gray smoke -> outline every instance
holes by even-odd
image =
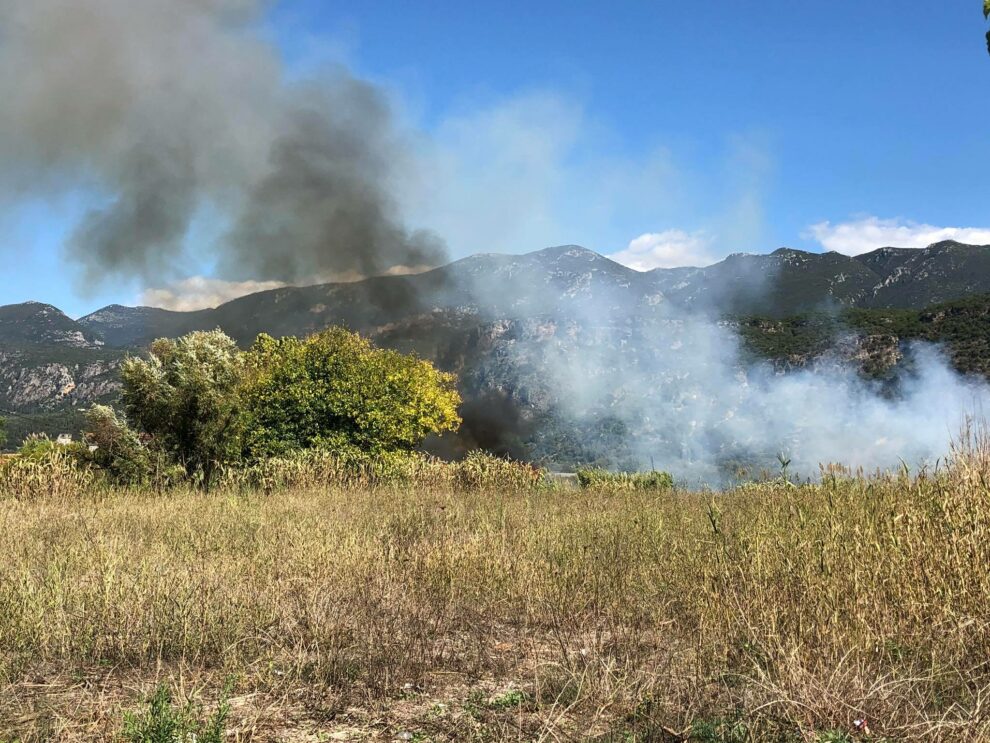
[[[397,172],[411,165],[383,92],[339,68],[303,82],[289,80],[276,50],[259,29],[265,3],[247,0],[0,0],[0,186],[7,201],[25,197],[94,196],[98,201],[77,223],[67,253],[84,266],[88,282],[116,275],[159,280],[182,264],[190,230],[200,218],[226,226],[228,235],[208,245],[222,278],[306,281],[337,275],[367,275],[398,267],[436,265],[445,253],[437,237],[405,229],[389,190]]]
[[[400,265],[411,268],[437,265],[444,253],[441,241],[430,233],[406,231],[395,219],[395,206],[386,188],[393,163],[403,155],[390,125],[387,106],[379,91],[367,84],[341,75],[332,85],[310,93],[307,106],[287,111],[287,130],[271,145],[270,170],[252,187],[243,210],[227,242],[232,265],[250,266],[253,274],[289,281],[320,271],[374,276]],[[372,250],[354,250],[354,246],[374,246]]]
[[[959,434],[969,416],[981,417],[990,401],[990,391],[984,381],[963,377],[952,370],[937,348],[923,343],[906,349],[910,361],[893,391],[860,376],[854,361],[833,356],[805,370],[780,374],[769,365],[748,362],[734,329],[707,316],[664,307],[655,321],[643,323],[625,342],[619,326],[607,326],[597,338],[578,349],[565,346],[552,351],[549,359],[555,385],[567,393],[562,406],[578,420],[605,416],[622,422],[626,434],[625,451],[630,464],[641,468],[653,465],[667,469],[686,482],[719,484],[743,469],[751,475],[779,469],[778,455],[790,463],[790,471],[806,477],[816,476],[820,465],[833,463],[868,470],[897,468],[903,462],[913,468],[933,464],[948,454],[952,439]]]
[[[859,365],[863,349],[850,337],[802,370],[780,373],[769,364],[754,361],[743,346],[733,321],[725,319],[716,297],[733,309],[738,275],[731,271],[692,307],[680,306],[659,294],[646,294],[640,306],[632,305],[627,280],[612,285],[595,279],[606,273],[599,264],[589,263],[585,273],[579,258],[559,269],[568,290],[562,298],[551,280],[536,283],[522,301],[527,310],[492,324],[488,331],[502,340],[498,358],[486,362],[499,370],[496,376],[483,370],[479,379],[510,380],[513,402],[531,405],[534,414],[551,413],[522,429],[518,419],[509,420],[501,438],[522,431],[529,445],[526,455],[563,468],[593,463],[619,469],[666,469],[683,483],[721,485],[736,477],[778,473],[784,460],[792,474],[815,478],[822,463],[872,470],[932,465],[950,453],[950,445],[971,417],[979,423],[990,405],[990,389],[984,379],[965,377],[953,370],[937,347],[924,343],[906,347],[894,381],[881,383],[863,377]],[[480,278],[474,289],[486,306],[498,303],[497,282]],[[755,284],[765,291],[776,290],[772,274],[767,284]]]

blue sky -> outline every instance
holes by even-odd
[[[277,48],[291,76],[303,79],[336,62],[386,88],[429,186],[417,189],[415,179],[396,185],[396,199],[410,226],[434,228],[446,239],[452,258],[480,251],[527,252],[550,244],[579,243],[639,267],[709,262],[734,251],[766,252],[782,245],[856,253],[884,243],[918,245],[945,236],[990,242],[986,178],[990,168],[990,64],[977,0],[839,0],[817,3],[770,0],[738,3],[632,2],[454,2],[283,0],[264,17],[264,34]],[[146,289],[176,285],[184,275],[162,275],[159,281],[120,279],[109,285],[81,287],[78,269],[62,259],[62,247],[86,203],[85,193],[9,198],[5,215],[7,280],[0,289],[0,303],[44,299],[77,316],[112,301],[135,303]],[[188,275],[209,274],[210,261],[191,262]]]

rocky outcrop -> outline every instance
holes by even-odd
[[[3,354],[0,358],[0,398],[5,408],[17,411],[32,412],[88,405],[99,401],[116,398],[120,391],[119,370],[120,360],[98,361],[70,364],[53,362],[36,364],[26,363],[19,355]]]

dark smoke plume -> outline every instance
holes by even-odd
[[[522,406],[507,393],[497,390],[488,390],[466,398],[459,411],[463,421],[457,432],[439,437],[431,437],[424,446],[427,452],[448,460],[462,459],[469,452],[480,449],[501,457],[523,461],[532,458],[528,443],[536,432],[536,423]]]
[[[386,188],[392,165],[403,153],[390,126],[388,108],[380,92],[369,84],[346,77],[337,77],[330,89],[312,91],[308,106],[287,112],[287,130],[271,145],[270,170],[252,188],[236,226],[228,238],[229,258],[239,265],[251,267],[251,274],[289,281],[312,275],[347,274],[372,277],[400,265],[411,268],[436,265],[443,257],[443,247],[438,238],[422,231],[410,234],[398,223],[395,206]]]
[[[265,3],[247,0],[0,0],[0,188],[5,201],[84,194],[93,202],[74,229],[67,251],[84,268],[87,282],[119,276],[156,280],[180,273],[191,230],[200,218],[226,231],[226,237],[197,249],[215,261],[220,278],[309,282],[436,265],[444,259],[444,247],[434,235],[405,228],[392,197],[390,184],[412,163],[382,91],[338,69],[303,82],[289,80],[276,50],[259,31]]]

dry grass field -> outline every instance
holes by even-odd
[[[145,710],[148,697],[161,685],[208,717],[227,686],[230,709],[224,741],[418,740],[423,741],[990,741],[990,454],[976,443],[934,472],[867,477],[828,472],[819,483],[796,486],[781,480],[714,492],[414,484],[371,487],[310,484],[277,490],[228,487],[211,493],[110,490],[72,472],[6,474],[0,503],[0,742],[134,740],[122,736],[125,712]]]

